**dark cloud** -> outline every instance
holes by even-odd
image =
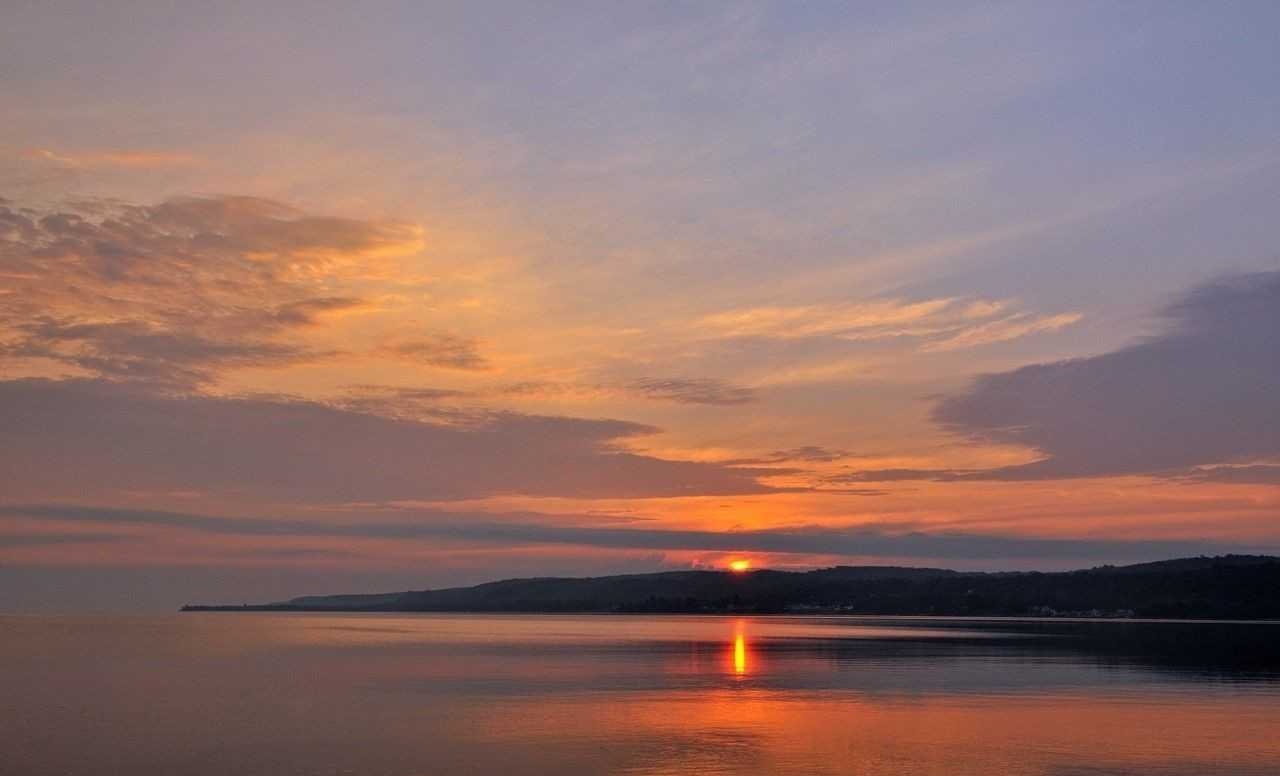
[[[950,430],[978,441],[1021,445],[1035,449],[1045,457],[1032,463],[990,470],[891,470],[850,474],[844,481],[997,479],[1022,480],[1123,475],[1154,475],[1225,481],[1272,481],[1273,467],[1264,464],[1280,458],[1280,271],[1227,278],[1197,289],[1166,310],[1167,332],[1135,345],[1100,356],[1032,366],[979,378],[968,392],[942,400],[935,408],[934,419]],[[1243,469],[1197,468],[1229,463],[1263,465]]]
[[[835,483],[883,482],[904,481],[918,481],[922,480],[952,482],[980,477],[984,474],[978,470],[963,470],[947,469],[929,470],[902,468],[865,470],[833,475],[825,478],[824,482]]]
[[[3,355],[56,360],[104,376],[120,379],[140,379],[169,384],[197,384],[211,381],[219,368],[281,365],[315,359],[318,355],[309,349],[282,343],[234,338],[210,338],[195,332],[159,327],[145,321],[133,320],[105,323],[78,323],[48,318],[14,325],[13,329],[23,335],[16,342],[0,348]]]
[[[772,455],[788,460],[818,462],[831,462],[846,457],[848,453],[842,450],[834,450],[817,446],[809,445],[776,452]]]
[[[307,299],[282,305],[275,310],[270,319],[283,326],[308,326],[316,324],[323,314],[359,309],[367,305],[365,301],[354,297],[324,297],[320,298]]]
[[[1276,547],[1234,545],[1200,541],[1160,540],[1058,539],[967,533],[907,531],[881,526],[837,527],[797,526],[745,531],[712,531],[566,524],[567,516],[520,514],[503,516],[484,513],[425,512],[410,516],[413,522],[362,521],[338,524],[298,520],[238,519],[181,513],[58,505],[0,505],[0,515],[103,525],[161,525],[211,533],[266,537],[329,537],[416,540],[448,540],[474,544],[507,546],[564,545],[629,550],[786,553],[869,557],[1004,561],[1010,558],[1028,559],[1137,560],[1235,552],[1274,552]]]
[[[668,401],[687,404],[718,405],[735,405],[756,401],[757,397],[753,389],[738,386],[716,379],[643,378],[629,381],[616,381],[610,380],[575,382],[540,380],[523,381],[490,387],[483,392],[492,396],[528,399],[553,399],[569,397],[589,398],[608,397],[638,397],[658,401]]]
[[[537,398],[561,396],[582,389],[574,384],[552,381],[533,380],[503,385],[492,390],[496,395]]]
[[[644,378],[630,382],[627,387],[632,391],[648,399],[671,401],[679,403],[713,405],[734,405],[752,402],[757,399],[755,391],[747,387],[735,386],[717,379]]]
[[[477,341],[473,339],[447,334],[439,334],[431,337],[402,343],[388,348],[389,352],[421,363],[444,368],[473,371],[485,370],[489,368],[487,360],[480,354]]]
[[[888,495],[895,492],[887,489],[871,488],[832,488],[824,487],[815,491],[827,495],[840,495],[870,497]]]
[[[85,380],[31,380],[0,382],[0,490],[9,498],[62,498],[127,491],[160,492],[183,491],[212,492],[222,497],[315,503],[412,499],[463,499],[508,494],[594,498],[631,498],[762,493],[774,491],[755,479],[767,471],[661,459],[624,452],[618,445],[625,439],[655,432],[651,427],[615,420],[590,420],[490,412],[468,415],[465,423],[431,423],[372,415],[301,401],[217,398],[199,395],[168,395],[127,385]]]
[[[399,401],[428,401],[433,402],[446,399],[459,398],[469,396],[468,392],[459,390],[424,387],[413,388],[363,384],[348,386],[349,395],[356,396],[386,398]]]
[[[457,390],[425,387],[412,388],[372,385],[356,385],[348,387],[346,394],[328,401],[329,405],[342,409],[394,418],[444,421],[456,416],[460,409],[443,403],[453,400],[462,399],[472,396],[469,392]]]

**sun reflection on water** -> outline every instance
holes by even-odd
[[[745,675],[748,667],[746,641],[744,624],[739,621],[736,625],[733,647],[733,661],[734,673],[739,676]]]

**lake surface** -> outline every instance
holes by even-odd
[[[1280,625],[790,617],[387,615],[220,613],[152,617],[0,617],[0,773],[37,776],[190,774],[222,776],[496,774],[1167,774],[1280,774]]]

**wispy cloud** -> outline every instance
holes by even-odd
[[[675,402],[685,404],[720,405],[734,405],[750,403],[758,399],[755,391],[751,388],[733,385],[718,379],[644,378],[630,382],[627,387],[645,398]]]
[[[956,350],[1007,341],[1039,333],[1055,331],[1078,322],[1083,317],[1080,312],[1040,315],[1016,309],[1013,302],[1005,300],[936,298],[921,300],[883,299],[836,305],[754,307],[706,315],[697,322],[697,332],[713,338],[757,338],[783,340],[818,338],[864,342],[895,340],[915,341],[922,351]]]
[[[651,377],[622,381],[582,381],[536,380],[475,386],[465,391],[450,389],[446,390],[363,386],[351,393],[356,396],[390,402],[414,402],[467,398],[478,401],[500,402],[506,400],[552,401],[559,400],[592,401],[607,399],[640,399],[677,404],[730,407],[759,401],[756,389],[713,378],[681,378]],[[455,363],[449,360],[434,365],[483,372],[489,365],[482,358],[473,366],[468,351],[463,351]],[[398,345],[393,351],[398,357],[417,357],[419,343],[412,343],[405,353]]]
[[[1079,322],[1084,316],[1079,313],[1068,313],[1045,316],[1035,316],[1024,312],[960,330],[956,333],[941,339],[924,344],[921,349],[925,351],[938,351],[957,350],[1008,341],[1039,333],[1056,331]]]
[[[1248,484],[1271,484],[1280,485],[1280,463],[1268,462],[1259,463],[1226,464],[1195,467],[1178,478],[1184,481]]]
[[[793,462],[816,463],[831,463],[842,459],[850,455],[847,451],[811,445],[808,445],[791,449],[774,451],[761,457],[735,459],[725,462],[732,465],[767,465]]]
[[[47,148],[32,148],[21,153],[25,159],[70,168],[111,168],[138,169],[176,167],[188,167],[207,163],[200,157],[190,153],[152,150],[119,150],[57,151]]]
[[[722,312],[703,317],[698,323],[712,335],[726,337],[761,337],[787,339],[821,336],[837,336],[865,332],[882,332],[881,336],[893,336],[903,326],[929,319],[952,305],[953,299],[944,298],[912,302],[890,299],[840,305],[816,306],[760,307]]]
[[[490,364],[480,353],[478,340],[449,334],[438,334],[430,337],[403,342],[386,348],[386,352],[424,364],[437,367],[469,371],[482,371],[490,368]]]

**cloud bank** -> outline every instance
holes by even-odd
[[[759,483],[756,477],[770,472],[704,463],[672,461],[625,452],[620,443],[657,430],[637,423],[488,412],[466,414],[446,423],[371,415],[312,402],[271,399],[221,398],[195,394],[173,395],[102,380],[27,380],[0,382],[0,490],[9,498],[101,496],[125,492],[211,491],[227,498],[296,503],[468,499],[511,494],[589,498],[636,498],[767,493],[775,490]]]
[[[1026,559],[1100,559],[1137,560],[1206,553],[1275,551],[1275,547],[1180,540],[1071,539],[1006,536],[975,533],[910,531],[875,525],[851,527],[789,526],[756,530],[736,531],[580,525],[561,517],[531,514],[500,515],[435,512],[415,513],[412,522],[367,521],[335,523],[280,519],[239,519],[175,512],[118,509],[46,504],[0,506],[0,516],[89,524],[100,528],[110,526],[166,526],[206,533],[268,538],[334,537],[354,539],[447,540],[469,544],[517,546],[556,545],[637,551],[746,552],[830,556],[985,560]]]
[[[904,469],[859,472],[842,477],[842,481],[935,480],[1019,480],[1136,475],[1178,477],[1193,481],[1280,482],[1280,328],[1280,271],[1229,277],[1196,289],[1166,309],[1167,331],[1140,343],[1100,356],[1031,366],[979,378],[967,392],[941,400],[932,416],[949,430],[976,441],[1026,446],[1044,456],[1032,463],[983,471],[962,470],[928,471]]]

